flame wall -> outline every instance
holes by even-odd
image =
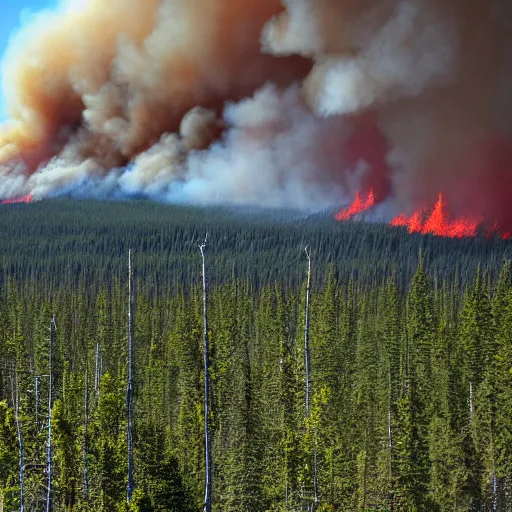
[[[56,10],[39,14],[13,38],[2,67],[3,85],[11,119],[0,132],[0,198],[32,193],[36,198],[63,193],[102,196],[143,195],[169,201],[234,202],[318,209],[348,199],[357,190],[374,188],[375,198],[389,214],[432,203],[441,191],[457,215],[473,214],[512,225],[512,207],[507,195],[512,183],[512,14],[504,1],[489,5],[488,0],[381,0],[235,0],[67,0]]]

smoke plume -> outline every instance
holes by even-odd
[[[0,199],[32,193],[36,199],[61,194],[103,197],[141,196],[174,202],[217,203],[223,202],[318,209],[350,200],[356,192],[374,190],[375,198],[390,215],[430,203],[442,192],[454,213],[482,217],[512,229],[512,207],[508,195],[512,185],[512,10],[505,1],[468,0],[207,0],[67,0],[55,10],[37,14],[12,40],[2,66],[3,88],[11,120],[0,130]]]

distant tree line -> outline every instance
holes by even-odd
[[[304,281],[304,246],[309,245],[315,253],[315,271],[318,276],[324,276],[329,265],[333,265],[337,278],[346,283],[352,277],[367,288],[384,282],[393,275],[401,291],[406,289],[417,267],[418,253],[422,251],[428,273],[432,278],[462,284],[472,280],[478,265],[495,279],[504,259],[512,259],[512,243],[498,239],[486,240],[484,236],[476,239],[453,240],[421,235],[409,235],[405,229],[392,228],[382,223],[336,222],[330,212],[307,216],[303,213],[214,207],[201,208],[155,204],[151,202],[101,202],[55,199],[28,204],[6,205],[0,208],[0,286],[5,286],[9,278],[25,283],[25,287],[37,285],[46,290],[49,299],[59,288],[80,286],[97,293],[100,285],[114,278],[126,282],[126,261],[128,250],[132,247],[138,279],[137,289],[150,293],[170,296],[177,287],[187,288],[199,281],[200,255],[197,246],[207,230],[210,235],[209,260],[212,271],[209,280],[212,285],[227,283],[234,277],[248,281],[253,286],[272,285],[277,282],[286,289],[301,286]],[[322,279],[314,279],[311,286],[321,287]]]

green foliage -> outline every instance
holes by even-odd
[[[512,244],[499,241],[457,241],[415,236],[377,225],[340,224],[321,216],[304,218],[294,212],[260,213],[223,208],[200,210],[143,203],[79,203],[57,200],[0,209],[0,501],[6,511],[19,508],[18,442],[14,399],[18,381],[20,427],[24,442],[26,510],[44,510],[46,477],[45,468],[48,404],[48,326],[52,313],[57,317],[57,333],[53,356],[54,403],[52,417],[54,511],[199,512],[202,508],[204,478],[202,320],[198,240],[209,232],[208,258],[212,417],[213,512],[382,511],[461,511],[508,510],[512,486],[512,295],[510,263],[496,264],[512,252]],[[137,304],[135,322],[135,492],[131,504],[126,503],[127,470],[126,407],[127,352],[126,347],[127,313],[126,248],[135,249]],[[303,250],[307,242],[312,249],[312,286],[310,319],[311,391],[310,416],[305,418],[304,361],[304,285],[306,266]],[[314,457],[317,463],[319,503],[314,504]]]
[[[0,502],[6,510],[14,509],[18,505],[19,491],[17,476],[18,465],[17,462],[17,445],[15,423],[15,412],[7,405],[7,401],[0,401]]]

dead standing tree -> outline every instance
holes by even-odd
[[[310,301],[311,279],[311,249],[306,245],[305,250],[308,262],[307,272],[306,295],[305,312],[304,341],[305,363],[305,416],[307,420],[310,415],[310,359],[309,336],[309,319]],[[314,445],[313,450],[313,476],[314,498],[314,503],[313,507],[316,507],[318,500],[318,489],[317,466],[316,433],[313,431],[313,441]]]
[[[305,399],[305,406],[306,410],[305,414],[306,418],[309,418],[310,412],[310,363],[309,340],[309,318],[310,296],[311,270],[311,251],[309,250],[309,246],[305,246],[305,252],[308,260],[306,293],[305,316],[304,342],[305,360],[305,390],[306,394]]]
[[[133,397],[134,375],[134,319],[135,299],[133,275],[132,250],[129,250],[128,273],[129,302],[128,305],[128,375],[126,397],[127,421],[128,474],[127,493],[127,501],[131,503],[134,488],[133,473],[134,458],[133,453],[134,422],[133,415]]]
[[[204,373],[204,425],[205,447],[205,485],[204,512],[211,512],[211,504],[212,500],[211,493],[212,489],[211,468],[211,454],[209,430],[209,346],[208,335],[207,312],[207,281],[205,259],[205,252],[208,234],[206,234],[204,242],[199,246],[202,260],[203,310],[203,351]]]

